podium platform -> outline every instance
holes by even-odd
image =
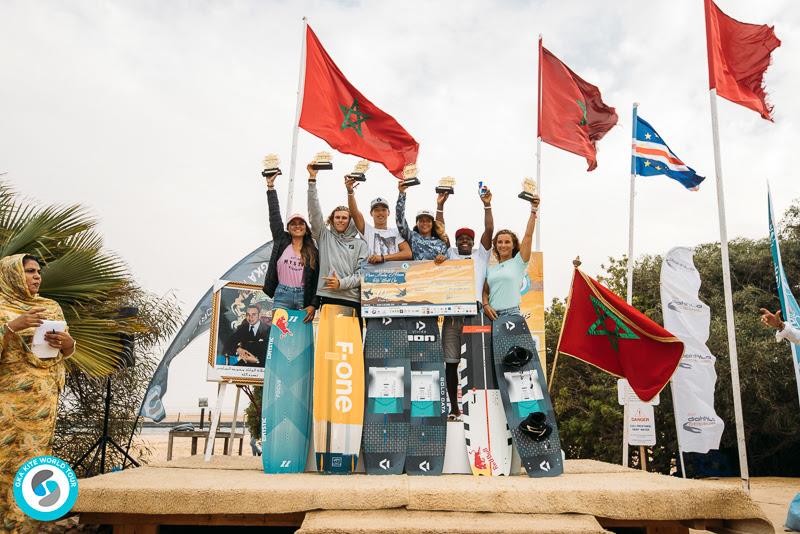
[[[470,475],[446,475],[430,477],[302,474],[290,475],[264,475],[259,457],[215,456],[206,464],[200,455],[80,480],[79,496],[73,511],[78,512],[82,523],[115,525],[115,533],[132,532],[143,534],[158,532],[158,525],[267,525],[300,527],[300,534],[359,532],[365,533],[478,532],[574,532],[599,533],[615,527],[637,528],[648,533],[687,533],[689,528],[722,532],[773,533],[773,529],[760,507],[739,487],[715,481],[684,480],[590,460],[566,460],[564,476],[537,480],[526,476],[496,477],[474,477]]]

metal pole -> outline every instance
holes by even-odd
[[[302,18],[303,23],[301,53],[298,84],[296,108],[296,115],[293,128],[292,144],[289,175],[288,190],[285,215],[284,219],[287,219],[292,212],[294,191],[294,184],[296,165],[299,125],[304,93],[304,85],[306,61],[306,49],[307,17]]]
[[[678,445],[679,455],[679,460],[682,476],[682,478],[686,478],[682,447],[681,442],[681,433],[677,416],[678,411],[676,395],[675,397],[674,393],[674,389],[672,381],[670,381],[671,394],[673,402],[673,408],[676,431],[676,437]]]
[[[743,488],[749,492],[749,477],[741,400],[738,360],[732,298],[728,244],[724,199],[717,107],[716,98],[716,89],[711,89],[710,94],[712,129],[713,139],[720,234],[726,321],[730,362],[734,409],[741,476]]]
[[[637,131],[638,103],[634,103],[632,114],[633,118],[632,131],[631,160],[630,186],[629,195],[629,237],[627,267],[627,292],[626,299],[628,304],[632,306],[633,286],[633,274],[634,236],[635,192],[636,163],[635,147],[637,135]]]
[[[536,166],[536,175],[537,193],[541,196],[542,187],[541,186],[541,144],[542,146],[541,131],[542,79],[542,34],[539,35],[538,81],[537,112],[537,126],[538,130],[537,135]],[[541,235],[540,235],[542,223],[542,210],[540,205],[537,215],[537,222],[535,230],[535,251],[541,251]]]

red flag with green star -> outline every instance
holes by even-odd
[[[576,268],[557,352],[580,359],[618,377],[626,378],[640,399],[648,402],[666,385],[677,368],[684,351],[684,345],[679,339],[593,279]]]
[[[605,104],[598,88],[582,79],[548,50],[543,47],[540,38],[539,45],[539,88],[538,135],[544,142],[575,154],[585,157],[588,164],[588,172],[597,168],[596,151],[596,144],[611,128],[617,124],[618,118],[614,108]]]
[[[307,26],[306,35],[306,58],[303,100],[299,126],[327,142],[331,147],[343,153],[351,154],[382,164],[394,175],[401,179],[403,166],[416,162],[419,145],[411,135],[392,117],[373,104],[356,89],[345,77],[322,46],[312,29]]]

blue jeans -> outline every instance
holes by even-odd
[[[515,315],[521,315],[520,306],[514,306],[516,307],[507,308],[500,310],[495,310],[498,317],[504,316]]]
[[[282,284],[278,284],[275,291],[273,299],[273,309],[280,308],[296,310],[303,309],[303,305],[304,287],[293,287]]]

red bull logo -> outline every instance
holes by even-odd
[[[287,312],[281,309],[277,309],[274,314],[272,323],[280,332],[280,339],[283,339],[287,336],[293,336],[293,333],[289,326],[290,319]],[[290,318],[294,320],[294,317]]]

